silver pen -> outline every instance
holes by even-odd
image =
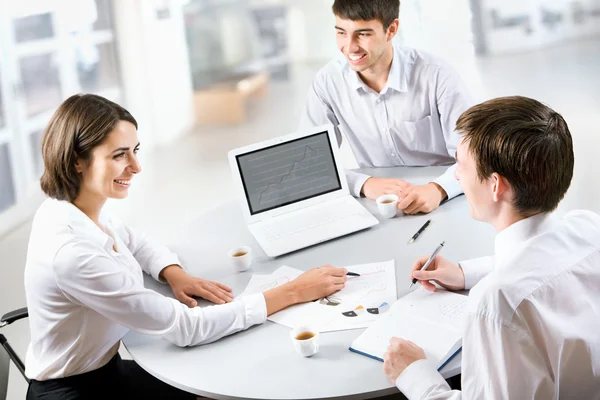
[[[444,241],[437,247],[433,253],[426,262],[421,268],[420,270],[422,271],[426,270],[436,256],[441,250],[443,247],[445,243],[445,241]],[[419,280],[415,278],[414,277],[409,287],[409,291],[411,289],[414,284]]]

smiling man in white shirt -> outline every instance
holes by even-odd
[[[301,128],[331,123],[335,125],[339,143],[346,139],[360,167],[379,167],[453,165],[459,135],[454,132],[456,120],[472,103],[464,84],[456,72],[442,60],[424,52],[395,45],[391,42],[398,30],[399,0],[336,0],[332,6],[336,19],[336,41],[342,55],[319,71],[309,91],[306,107],[302,119]],[[351,192],[357,197],[363,195],[372,200],[383,194],[394,193],[403,198],[397,206],[406,213],[429,212],[437,208],[442,201],[460,195],[462,191],[454,176],[454,167],[450,167],[444,174],[428,184],[416,186],[402,180],[372,177],[353,171],[346,172]]]
[[[468,110],[458,120],[457,129],[463,136],[457,152],[458,166],[456,172],[469,202],[472,217],[493,225],[497,232],[494,256],[462,262],[457,267],[438,255],[427,271],[418,271],[427,258],[416,260],[411,277],[418,278],[425,289],[436,291],[433,281],[450,290],[470,289],[468,311],[463,338],[462,391],[451,390],[432,364],[428,363],[422,350],[413,343],[394,337],[385,356],[384,371],[409,399],[600,399],[600,234],[600,215],[587,211],[571,211],[561,218],[551,214],[565,194],[572,179],[574,160],[572,140],[566,122],[558,113],[537,101],[523,97],[507,97],[487,101]]]

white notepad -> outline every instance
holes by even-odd
[[[427,359],[437,365],[439,370],[461,350],[462,336],[466,313],[467,296],[445,291],[440,291],[432,293],[419,288],[394,303],[387,315],[374,323],[368,328],[352,343],[350,350],[354,352],[377,360],[382,361],[391,337],[397,337],[412,341],[424,350]]]

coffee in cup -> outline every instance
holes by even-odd
[[[307,340],[313,337],[314,337],[315,334],[313,332],[307,331],[308,332],[303,332],[297,335],[295,339],[298,340]]]
[[[379,212],[384,218],[391,218],[395,217],[397,212],[398,196],[394,194],[385,194],[378,197],[376,200]]]
[[[241,272],[246,270],[250,268],[252,261],[252,256],[251,247],[246,246],[239,247],[230,249],[228,254],[231,263],[237,272]]]
[[[292,330],[290,335],[294,345],[294,347],[299,354],[305,357],[309,357],[315,354],[319,351],[319,333],[315,330],[310,327],[306,326],[301,326]]]

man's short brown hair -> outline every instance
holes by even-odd
[[[492,99],[472,107],[463,113],[457,121],[456,130],[462,134],[464,142],[475,161],[478,178],[482,181],[490,177],[494,172],[507,179],[514,191],[513,205],[520,213],[525,215],[533,212],[550,212],[556,208],[569,188],[573,174],[574,160],[572,138],[567,125],[562,116],[547,106],[533,99],[519,96]]]
[[[48,197],[72,202],[78,196],[80,185],[80,177],[75,168],[76,159],[88,162],[92,159],[92,150],[103,142],[114,129],[117,123],[122,120],[130,122],[137,128],[137,122],[129,112],[118,104],[99,96],[91,94],[78,94],[70,97],[62,103],[52,117],[45,130],[42,141],[42,153],[44,164],[44,170],[40,183],[43,191]]]
[[[382,24],[385,31],[399,15],[400,0],[335,0],[332,8],[334,15],[343,19],[355,21],[360,21],[379,20]]]

